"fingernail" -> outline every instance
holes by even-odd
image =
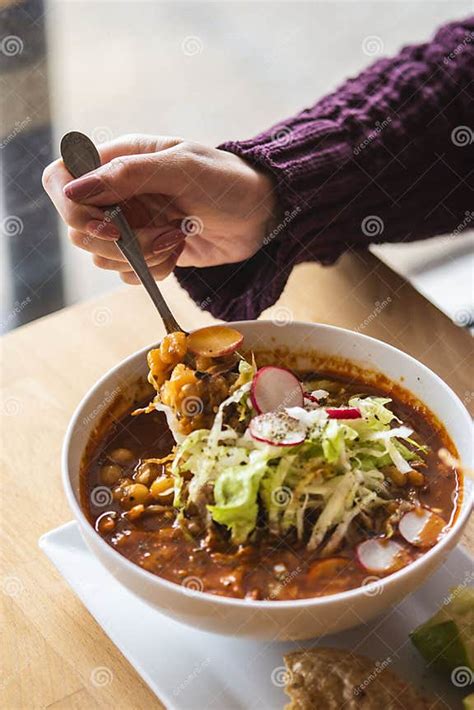
[[[175,247],[182,241],[184,241],[184,236],[181,231],[177,230],[177,231],[168,233],[157,238],[153,243],[152,248],[152,252],[156,254],[168,249]]]
[[[116,239],[120,237],[120,232],[114,225],[109,222],[100,221],[96,220],[92,220],[87,223],[86,228],[87,232],[95,237]]]
[[[95,196],[101,192],[103,188],[103,183],[96,175],[88,175],[72,181],[64,187],[64,193],[69,199],[78,200],[88,197]]]

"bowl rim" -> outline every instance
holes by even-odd
[[[69,470],[68,457],[76,427],[82,410],[93,394],[105,384],[110,377],[130,362],[143,355],[156,346],[156,342],[142,348],[126,357],[103,374],[79,401],[70,420],[64,437],[61,455],[61,470],[63,487],[70,507],[81,528],[89,529],[99,546],[106,555],[110,555],[120,561],[120,565],[138,577],[158,587],[162,586],[170,592],[221,605],[257,610],[283,609],[308,607],[315,608],[326,605],[349,601],[360,596],[367,596],[367,590],[380,584],[384,589],[395,586],[405,577],[409,576],[428,563],[430,557],[442,555],[445,548],[450,549],[450,542],[465,525],[471,514],[474,501],[474,486],[467,485],[463,476],[463,499],[453,524],[441,540],[408,565],[384,577],[374,579],[374,575],[367,575],[371,583],[337,593],[292,600],[251,600],[243,598],[222,596],[199,590],[195,590],[166,579],[144,569],[121,554],[101,537],[83,511],[74,493]],[[379,339],[345,328],[328,324],[299,321],[292,321],[284,327],[302,326],[351,335],[382,346],[398,356],[408,360],[423,372],[434,378],[448,396],[460,407],[463,414],[463,425],[472,429],[472,420],[465,406],[457,394],[446,384],[442,378],[425,365],[409,354]],[[233,321],[228,324],[234,327],[245,326],[252,324],[275,324],[270,320]]]

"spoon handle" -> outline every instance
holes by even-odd
[[[116,243],[122,253],[143,285],[158,311],[163,321],[167,333],[179,331],[185,332],[175,319],[150,272],[142,253],[140,246],[135,234],[128,223],[119,204],[107,208],[111,219],[120,232],[120,236]],[[64,135],[61,141],[60,152],[65,165],[75,179],[87,173],[101,166],[100,156],[93,142],[85,135],[74,130]]]
[[[174,317],[154,279],[150,272],[142,253],[141,248],[137,239],[121,210],[119,205],[111,208],[113,216],[112,219],[115,225],[120,231],[121,237],[117,240],[117,244],[122,253],[131,265],[133,270],[143,285],[158,311],[164,324],[167,333],[170,333],[183,330]]]

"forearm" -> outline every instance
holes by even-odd
[[[190,270],[179,270],[179,279],[199,302],[210,298],[210,310],[221,317],[253,317],[279,297],[294,264],[303,261],[315,260],[331,264],[347,247],[364,248],[375,242],[419,239],[453,230],[463,221],[472,201],[472,187],[468,184],[472,163],[472,146],[464,145],[462,126],[469,126],[472,114],[469,97],[472,92],[474,22],[470,20],[442,28],[430,44],[404,48],[396,58],[381,60],[316,104],[251,140],[224,144],[221,148],[233,152],[273,175],[282,217],[257,255],[244,264],[200,270],[198,276]]]

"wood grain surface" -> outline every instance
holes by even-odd
[[[1,638],[2,669],[0,706],[7,709],[46,708],[64,709],[123,708],[161,708],[160,703],[116,649],[37,546],[39,536],[72,518],[60,482],[60,450],[67,423],[76,405],[91,385],[109,368],[130,353],[159,339],[164,334],[160,321],[144,292],[138,288],[123,288],[99,299],[77,305],[24,327],[2,338],[2,383],[1,398],[2,428],[1,571],[0,578],[3,619]],[[422,360],[446,381],[473,411],[472,339],[391,270],[371,255],[347,254],[335,267],[325,268],[312,264],[297,266],[280,301],[263,317],[325,322],[354,329],[387,341]],[[189,329],[213,321],[210,316],[199,311],[171,277],[162,288],[179,322]],[[91,680],[94,669],[102,665],[113,669],[113,681],[99,688]],[[472,521],[463,541],[474,553],[474,531]]]

